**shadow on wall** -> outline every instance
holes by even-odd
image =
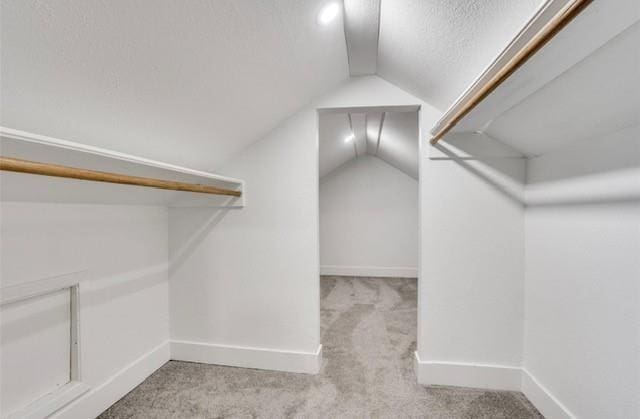
[[[561,206],[592,205],[631,202],[640,200],[640,126],[634,126],[600,137],[578,142],[560,150],[529,159],[527,169],[526,201],[528,206]]]
[[[442,141],[431,148],[429,159],[436,164],[440,161],[453,161],[461,167],[515,204],[520,206],[524,205],[525,158],[522,154],[508,146],[485,135],[473,133],[455,133],[447,136],[446,141]]]
[[[500,193],[517,205],[524,205],[524,174],[522,157],[491,157],[487,156],[475,157],[470,157],[466,154],[460,155],[440,144],[436,144],[435,148],[447,157],[442,157],[432,158],[432,160],[446,160],[453,161],[470,173],[484,182],[493,189]]]
[[[150,288],[164,282],[167,278],[166,274],[167,266],[165,262],[154,265],[134,270],[115,274],[89,281],[82,285],[82,289],[81,302],[82,306],[88,306],[92,307],[107,303],[112,300],[136,293],[144,289]]]
[[[430,161],[444,160],[453,161],[513,202],[527,207],[548,206],[588,205],[640,201],[640,125],[615,132],[604,137],[581,141],[570,146],[536,157],[526,158],[499,142],[481,134],[455,134],[445,142],[435,144]]]
[[[170,230],[169,253],[169,276],[173,275],[182,265],[201,242],[215,226],[219,224],[229,211],[229,208],[218,209],[208,208],[172,208],[170,211]],[[180,236],[175,234],[180,231]]]
[[[24,338],[31,335],[37,335],[42,331],[54,329],[64,324],[68,324],[69,320],[60,316],[60,313],[65,310],[68,312],[70,306],[68,302],[64,304],[57,304],[54,306],[46,305],[42,308],[33,309],[22,316],[10,321],[4,321],[2,324],[2,332],[1,339],[3,346]],[[8,304],[3,309],[19,308],[29,303],[33,307],[37,306],[31,300],[26,304],[24,300]]]
[[[118,273],[103,277],[95,278],[82,284],[81,295],[81,309],[98,306],[160,284],[166,281],[166,275],[167,263],[162,263],[148,267],[131,271]],[[2,323],[2,342],[7,343],[53,328],[61,324],[62,320],[58,314],[64,309],[68,310],[69,302],[52,306],[48,304],[40,304],[40,300],[50,298],[60,292],[53,292],[37,297],[32,298],[5,305],[2,309],[18,308],[22,305],[29,305],[32,309],[19,317]]]

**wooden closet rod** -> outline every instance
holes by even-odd
[[[487,82],[471,97],[466,102],[454,115],[449,122],[436,133],[429,142],[434,146],[442,138],[465,116],[510,76],[569,23],[590,4],[594,0],[573,0],[558,13],[519,51]]]
[[[241,197],[241,191],[237,191],[206,185],[171,181],[106,172],[83,169],[53,164],[43,163],[19,159],[0,156],[0,170],[74,179],[130,185],[150,187],[161,189],[231,196]]]

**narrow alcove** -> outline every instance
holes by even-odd
[[[413,370],[413,353],[416,347],[417,299],[419,228],[419,158],[418,113],[417,109],[371,108],[321,111],[318,118],[320,283],[321,338],[325,362],[321,376],[330,382],[355,381],[346,392],[338,396],[337,401],[345,412],[360,399],[390,393],[392,384],[399,386],[406,392],[419,391]],[[375,379],[380,373],[392,378],[388,380]]]

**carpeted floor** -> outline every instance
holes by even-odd
[[[446,387],[425,387],[417,384],[413,370],[413,355],[416,337],[416,279],[323,277],[321,281],[321,301],[323,364],[320,374],[310,375],[256,370],[172,361],[166,364],[136,388],[102,414],[100,418],[217,418],[221,417],[272,418],[288,417],[305,418],[388,418],[411,417],[442,418],[541,418],[539,414],[521,393]]]

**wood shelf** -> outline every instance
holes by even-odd
[[[39,202],[154,205],[185,207],[244,207],[243,180],[190,169],[77,143],[0,127],[0,153],[4,159],[1,163],[4,171],[0,172],[0,199],[4,202]]]

